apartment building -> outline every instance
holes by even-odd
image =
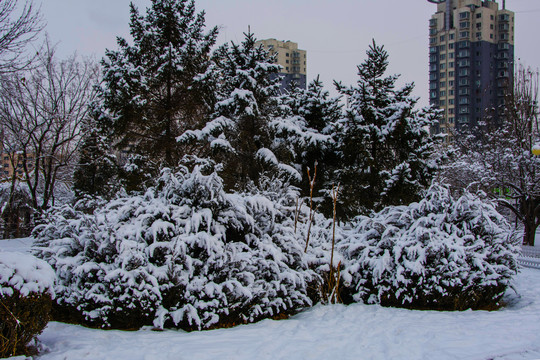
[[[20,178],[24,175],[23,164],[25,159],[23,153],[8,153],[2,152],[1,165],[2,166],[0,179],[11,178],[15,174]],[[34,156],[31,154],[26,157],[26,163],[29,170],[33,169],[34,163]]]
[[[276,56],[276,63],[282,66],[282,69],[279,75],[282,76],[282,81],[281,90],[287,89],[287,88],[291,82],[296,82],[298,86],[305,89],[307,85],[307,60],[306,51],[298,49],[298,44],[290,41],[281,41],[274,39],[258,40],[256,45],[263,45],[271,54]]]
[[[514,13],[506,9],[505,0],[501,5],[498,1],[476,0],[427,0],[437,5],[437,10],[429,22],[429,91],[430,103],[437,106],[444,111],[443,119],[435,131],[450,134],[465,127],[474,128],[480,121],[490,118],[497,120],[497,108],[504,103],[504,93],[508,86],[512,86],[514,55]]]

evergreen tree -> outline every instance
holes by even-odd
[[[278,173],[295,174],[299,176],[297,172],[283,163],[280,155],[276,151],[275,134],[271,126],[272,121],[279,116],[279,80],[274,76],[279,70],[279,65],[273,64],[269,54],[263,47],[255,45],[256,39],[252,33],[247,33],[242,43],[221,46],[214,54],[214,65],[211,71],[215,74],[207,76],[219,78],[216,92],[217,100],[212,118],[202,129],[186,131],[178,140],[182,143],[197,143],[200,149],[199,154],[210,157],[223,165],[222,176],[228,189],[236,188],[241,189],[251,182],[256,182],[265,171],[278,169]]]
[[[358,68],[358,80],[356,86],[346,87],[336,82],[338,92],[348,97],[350,106],[335,135],[340,161],[341,169],[336,172],[336,181],[341,182],[343,193],[341,197],[346,216],[379,209],[385,206],[405,204],[419,200],[421,193],[430,183],[437,166],[432,159],[436,138],[430,138],[427,128],[436,120],[436,110],[429,108],[418,111],[414,109],[417,99],[410,96],[414,86],[410,83],[397,90],[395,84],[399,76],[384,76],[388,66],[388,53],[374,41],[367,52],[367,58]]]
[[[84,136],[78,162],[73,175],[74,183],[73,188],[77,199],[88,197],[92,198],[99,197],[107,199],[113,195],[116,189],[114,183],[117,179],[118,174],[116,162],[116,157],[113,155],[109,145],[104,136],[100,134],[93,121],[83,130]]]
[[[153,173],[165,166],[175,167],[183,154],[175,139],[187,129],[194,128],[207,112],[212,103],[212,91],[208,90],[206,81],[201,81],[201,75],[207,71],[210,51],[216,40],[217,28],[211,29],[208,33],[204,32],[205,23],[204,12],[196,14],[194,0],[152,0],[145,16],[140,15],[138,10],[132,3],[130,26],[133,42],[131,46],[124,38],[118,38],[119,51],[106,51],[106,56],[102,61],[104,79],[99,93],[109,120],[99,124],[103,128],[110,128],[110,137],[120,149],[128,148],[150,168]]]
[[[301,170],[302,181],[300,186],[304,196],[308,196],[310,189],[307,171],[310,168],[311,175],[314,176],[314,167],[317,163],[317,173],[314,191],[327,195],[332,188],[332,172],[336,170],[336,156],[334,142],[332,137],[337,123],[343,116],[340,98],[332,98],[328,91],[324,90],[322,82],[318,76],[309,84],[307,89],[303,89],[293,84],[283,98],[283,102],[290,110],[291,116],[287,117],[287,126],[282,126],[280,134],[290,144],[294,147],[295,161]]]

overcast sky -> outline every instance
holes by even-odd
[[[221,28],[218,44],[231,41],[241,42],[249,26],[258,39],[273,38],[297,42],[301,49],[307,50],[308,64],[308,82],[319,74],[326,88],[334,94],[333,80],[341,81],[345,84],[353,84],[356,80],[356,65],[360,64],[372,39],[385,46],[390,55],[390,73],[401,74],[401,82],[414,82],[416,86],[415,95],[421,97],[420,103],[426,106],[428,102],[428,20],[435,11],[436,5],[421,0],[196,0],[197,11],[206,11],[207,27],[217,26]],[[81,55],[93,55],[100,60],[106,48],[116,49],[116,35],[129,39],[129,0],[43,0],[41,6],[47,25],[46,29],[51,40],[59,43],[59,54],[64,57],[76,51]],[[507,0],[507,8],[516,12],[516,57],[523,63],[536,69],[540,68],[540,0]],[[149,5],[151,0],[133,0],[142,14]]]

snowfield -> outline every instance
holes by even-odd
[[[446,359],[496,360],[540,359],[540,270],[523,269],[514,282],[517,293],[510,289],[505,298],[508,305],[503,309],[495,312],[475,311],[453,312],[414,311],[381,307],[377,305],[317,306],[287,320],[278,321],[268,320],[235,328],[191,333],[169,330],[157,332],[147,328],[133,332],[96,330],[73,325],[51,322],[39,338],[43,342],[47,352],[40,356],[39,360],[104,359],[116,360],[189,359],[232,359],[236,360],[271,359]],[[17,240],[18,244],[8,241],[0,241],[0,249],[23,252],[29,242]]]

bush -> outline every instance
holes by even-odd
[[[50,222],[36,228],[36,254],[50,263],[56,271],[59,280],[56,288],[58,304],[84,320],[86,324],[108,328],[136,328],[150,323],[158,327],[175,327],[190,330],[229,326],[295,312],[314,303],[309,294],[310,284],[317,280],[317,275],[309,269],[303,257],[303,248],[294,235],[293,193],[273,195],[282,202],[274,202],[268,193],[230,194],[224,192],[221,178],[214,172],[206,176],[197,165],[192,172],[183,166],[177,174],[165,169],[156,185],[141,196],[126,197],[113,201],[89,215],[66,206],[50,214]]]
[[[452,197],[448,189],[434,184],[421,202],[407,206],[389,207],[370,218],[362,217],[357,218],[351,234],[339,246],[347,261],[343,274],[344,282],[348,284],[347,291],[354,301],[363,301],[370,304],[377,303],[382,305],[421,309],[458,310],[471,309],[494,309],[501,306],[501,299],[512,278],[517,272],[518,239],[502,216],[496,212],[493,204],[483,201],[468,192],[456,200]]]
[[[48,322],[51,309],[51,299],[55,274],[48,264],[29,255],[7,252],[0,252],[0,357],[6,357],[23,354],[27,355],[32,352],[28,345],[36,336],[42,332]]]

